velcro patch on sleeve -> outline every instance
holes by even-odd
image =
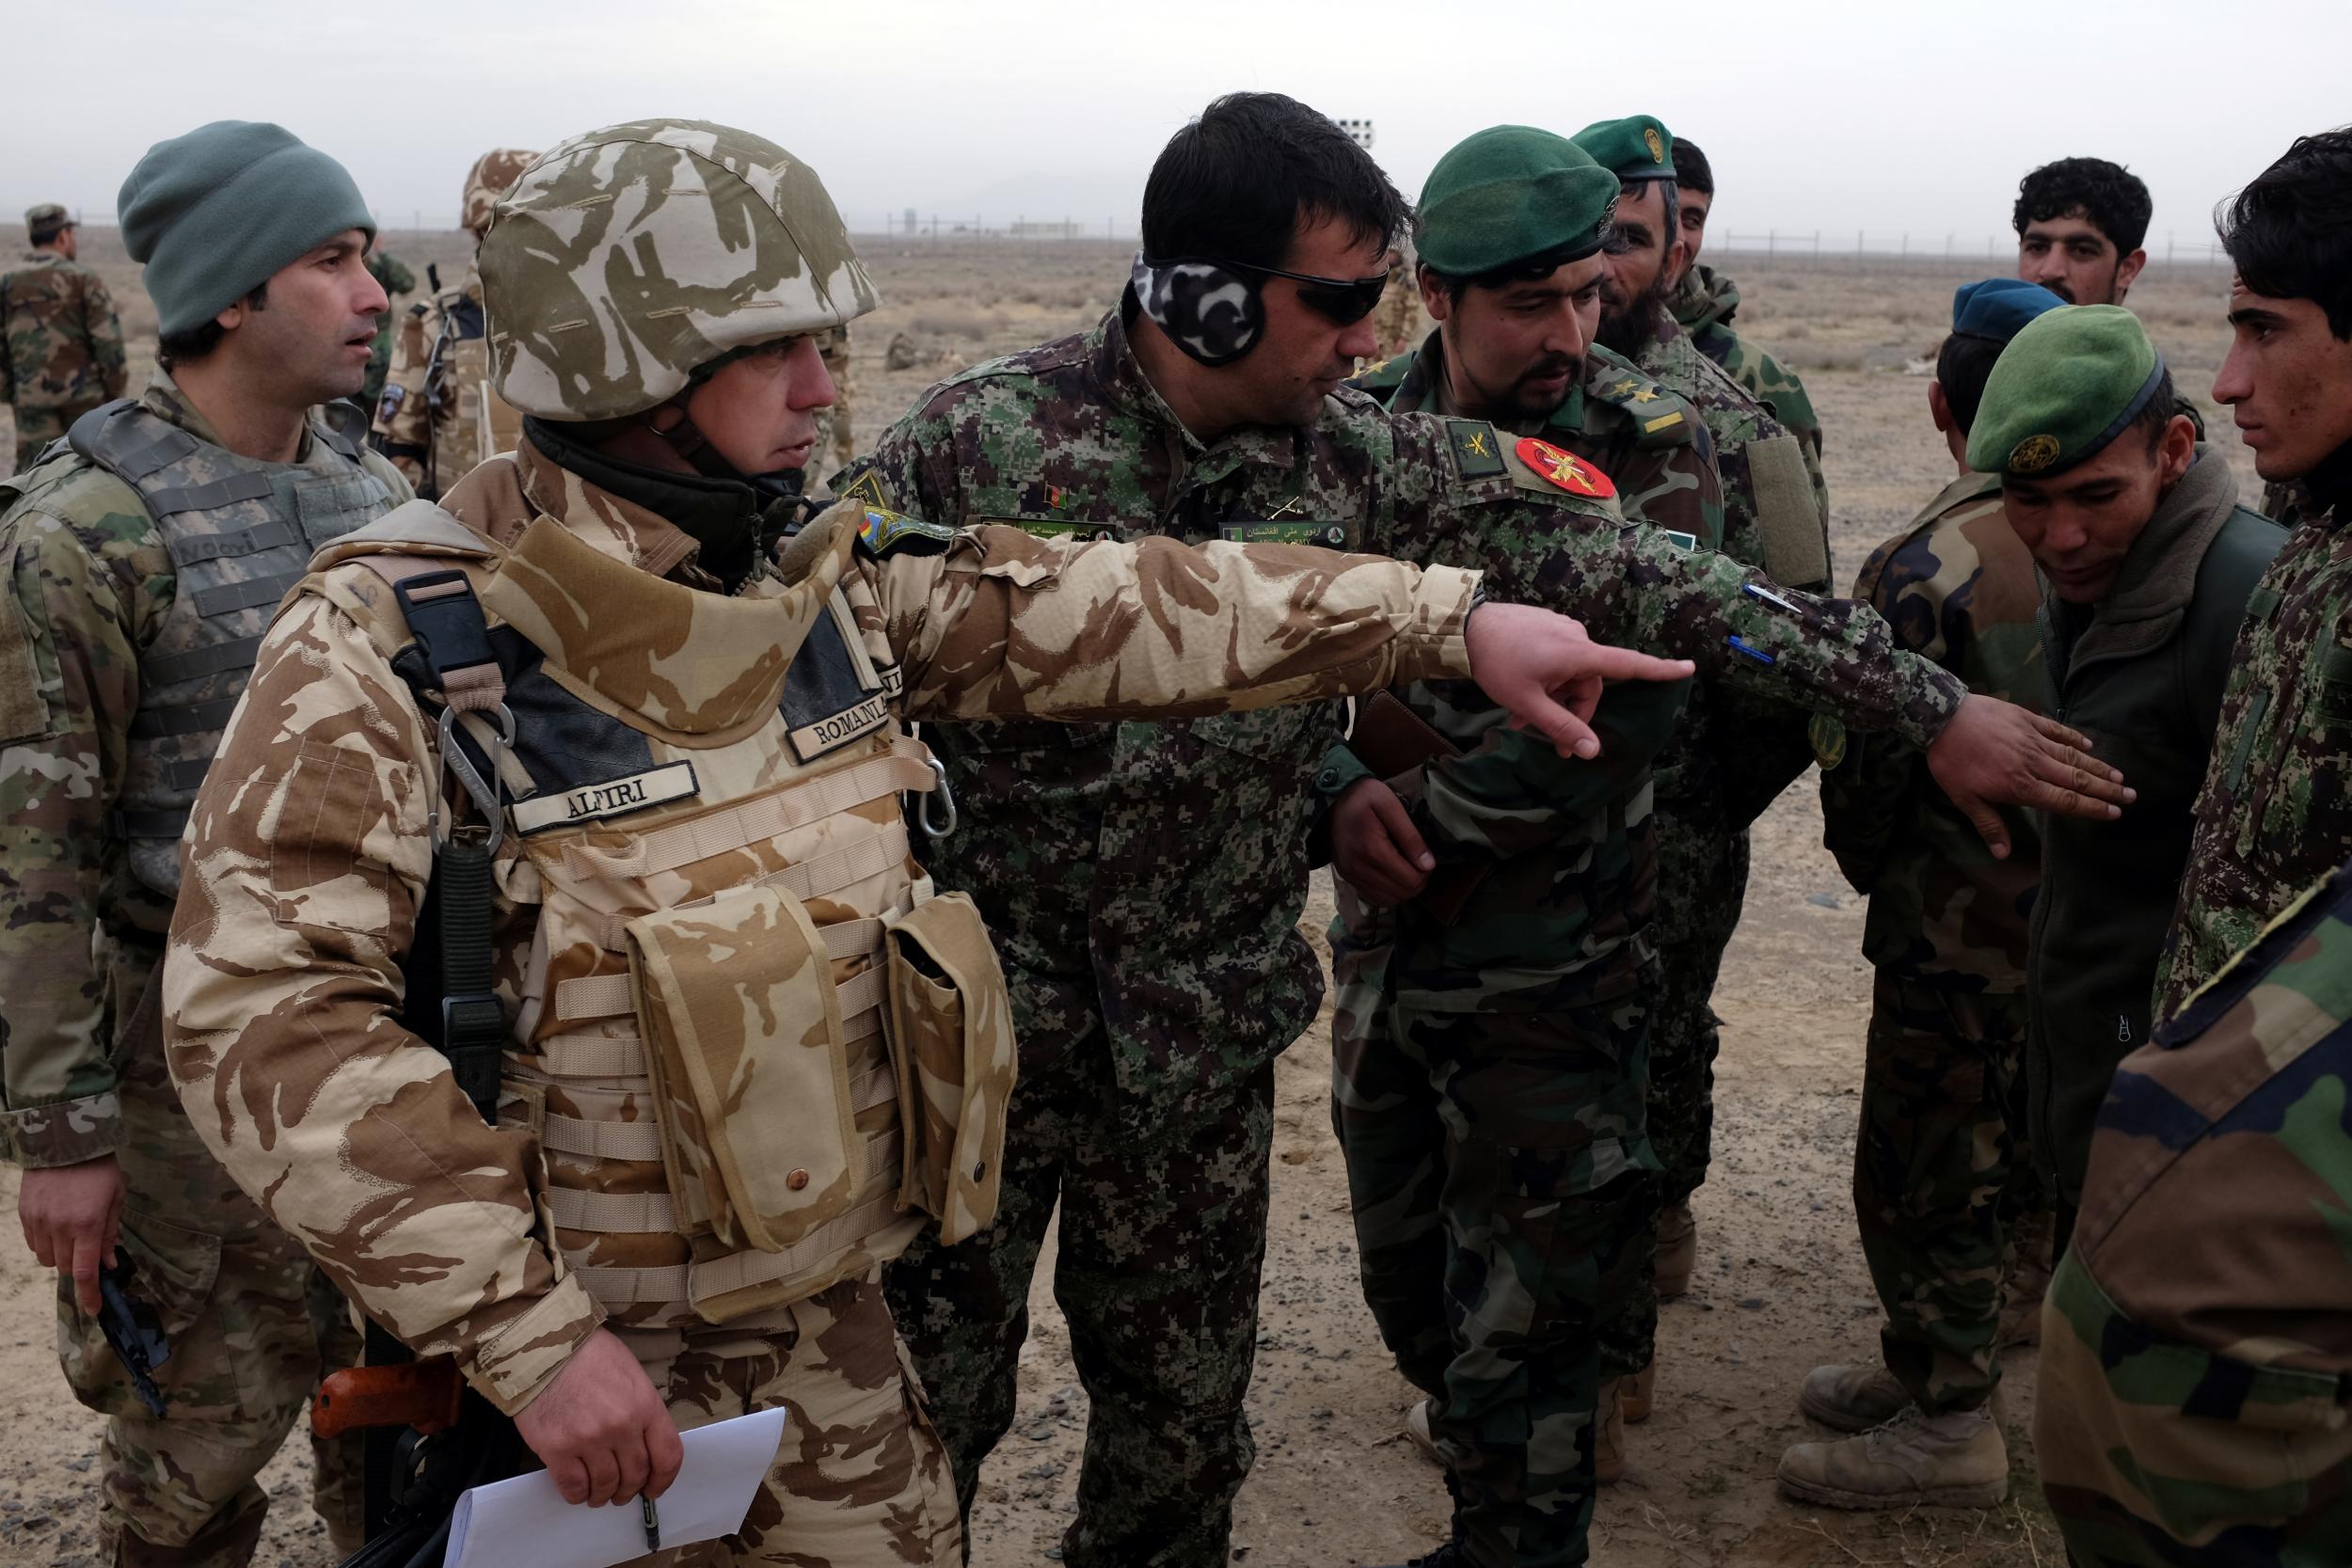
[[[1778,583],[1797,587],[1825,583],[1832,574],[1826,537],[1802,450],[1794,435],[1784,432],[1748,444],[1747,452],[1766,571]]]
[[[1533,436],[1520,438],[1514,452],[1534,474],[1564,492],[1589,499],[1605,499],[1617,495],[1613,481],[1597,467],[1550,443]]]
[[[1032,537],[1046,540],[1073,539],[1082,542],[1121,542],[1126,536],[1124,531],[1114,524],[1057,518],[1032,518],[1009,516],[981,516],[974,519],[974,527],[1001,526],[1016,528]]]
[[[1250,544],[1310,546],[1341,550],[1347,545],[1347,528],[1342,523],[1298,519],[1294,520],[1243,521],[1219,525],[1219,537],[1225,541]]]
[[[870,553],[880,556],[913,543],[927,553],[942,549],[956,537],[956,529],[872,505],[867,506],[858,524],[859,539]]]
[[[1489,477],[1505,472],[1502,438],[1491,424],[1476,420],[1449,420],[1447,423],[1450,444],[1459,478],[1469,480]]]
[[[882,481],[878,467],[868,467],[836,493],[838,499],[856,501],[883,510],[891,510],[891,499]]]

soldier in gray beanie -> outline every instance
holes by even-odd
[[[58,1277],[59,1342],[66,1379],[82,1403],[105,1416],[97,1501],[101,1560],[144,1568],[245,1568],[271,1502],[255,1478],[279,1448],[326,1366],[345,1364],[358,1347],[341,1303],[300,1244],[272,1224],[204,1150],[172,1092],[160,1037],[160,964],[190,808],[278,600],[318,548],[408,499],[398,472],[317,407],[359,388],[383,294],[363,262],[373,223],[342,168],[276,126],[221,122],[155,146],[123,186],[119,216],[160,312],[162,363],[141,393],[85,412],[29,471],[0,486],[0,599],[43,607],[36,637],[22,616],[0,615],[0,834],[10,846],[0,903],[0,1144],[24,1169],[17,1212],[29,1247]],[[114,1356],[98,1323],[102,1269],[113,1265],[119,1289],[152,1311],[170,1354],[141,1380]],[[357,1453],[321,1442],[316,1499],[338,1548],[357,1546],[360,1523]]]
[[[146,266],[145,284],[158,312],[159,330],[166,338],[199,326],[323,241],[356,229],[372,244],[376,225],[350,175],[339,163],[275,124],[221,120],[152,146],[122,184],[117,202],[122,236],[131,258]]]

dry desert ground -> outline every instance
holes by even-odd
[[[1869,978],[1857,954],[1863,910],[1822,850],[1817,797],[1810,778],[1787,793],[1756,829],[1754,883],[1715,1004],[1724,1020],[1713,1174],[1698,1197],[1702,1255],[1694,1290],[1662,1315],[1657,1416],[1629,1433],[1629,1476],[1599,1500],[1593,1560],[1630,1568],[1725,1564],[1822,1568],[2039,1568],[2065,1558],[2038,1494],[2030,1439],[2033,1353],[2010,1354],[2000,1407],[2015,1469],[2010,1502],[1991,1512],[1851,1515],[1791,1505],[1774,1496],[1772,1469],[1783,1447],[1812,1434],[1795,1406],[1800,1379],[1817,1362],[1875,1355],[1878,1309],[1858,1253],[1847,1190]],[[1358,1293],[1341,1161],[1327,1126],[1328,1013],[1279,1063],[1273,1215],[1251,1412],[1260,1451],[1236,1512],[1234,1561],[1259,1568],[1401,1562],[1440,1540],[1448,1513],[1441,1480],[1400,1435],[1407,1387],[1389,1364]],[[1953,286],[1988,274],[1986,262],[1792,261],[1716,256],[1742,285],[1741,326],[1802,370],[1824,425],[1839,580],[1950,477],[1950,463],[1926,415],[1924,379],[1907,371],[1941,340]],[[1128,252],[1101,241],[1046,244],[962,239],[863,243],[885,304],[854,330],[855,428],[861,449],[946,367],[1085,328],[1116,299]],[[52,1288],[10,1225],[0,1225],[0,1562],[92,1563],[96,1422],[70,1400],[52,1352]],[[983,1477],[974,1562],[998,1568],[1053,1560],[1072,1506],[1086,1407],[1047,1278],[1040,1275],[1017,1423]],[[2188,393],[2202,403],[2226,341],[2221,272],[2153,269],[2131,296]],[[277,1499],[261,1560],[268,1568],[326,1564],[330,1552],[303,1502],[308,1454],[294,1443],[265,1477]],[[111,230],[87,230],[86,251],[114,285],[134,335],[135,386],[152,359],[153,315]],[[414,266],[462,267],[464,236],[391,232],[384,243]],[[2257,483],[2227,421],[2208,418],[2250,499]],[[901,330],[916,341],[924,364],[886,372],[884,346]],[[1304,922],[1320,938],[1331,903],[1320,879]],[[22,231],[0,229],[0,256],[17,252]]]

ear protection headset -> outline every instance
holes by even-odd
[[[1206,366],[1223,366],[1242,358],[1261,339],[1265,325],[1261,279],[1245,276],[1216,261],[1185,258],[1155,262],[1138,250],[1130,277],[1141,309],[1186,356]]]

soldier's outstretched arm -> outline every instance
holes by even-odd
[[[455,1082],[445,1057],[401,1025],[405,962],[431,865],[430,814],[438,781],[426,726],[408,689],[353,620],[325,598],[303,597],[278,617],[195,808],[166,970],[166,1058],[196,1132],[242,1188],[309,1248],[345,1294],[419,1354],[452,1354],[473,1385],[510,1415],[523,1410],[597,1328],[602,1313],[563,1264],[536,1201],[538,1157],[527,1130],[485,1126]]]
[[[1593,636],[1620,645],[1694,661],[1699,671],[1869,730],[1888,730],[1927,752],[1940,784],[1963,804],[1997,853],[2006,853],[2006,837],[1984,803],[2013,804],[2067,815],[2106,818],[2134,798],[2119,773],[2090,756],[2085,736],[1993,698],[1970,695],[1960,679],[1899,645],[1887,623],[1866,605],[1783,589],[1734,559],[1701,550],[1686,551],[1653,533],[1578,511],[1518,502],[1485,508],[1473,531],[1441,510],[1420,525],[1428,535],[1397,552],[1416,559],[1438,554],[1485,570],[1490,595],[1545,606],[1581,619]]]
[[[1414,680],[1474,677],[1496,702],[1564,750],[1589,756],[1598,746],[1587,722],[1604,680],[1677,680],[1692,673],[1685,662],[1597,644],[1571,619],[1521,606],[1477,605],[1477,573],[1296,546],[1145,539],[1130,543],[1042,541],[1008,526],[933,533],[925,551],[895,546],[889,515],[846,505],[813,525],[799,548],[847,552],[871,595],[882,631],[903,668],[909,718],[1039,717],[1070,720],[1194,716],[1350,695]]]

